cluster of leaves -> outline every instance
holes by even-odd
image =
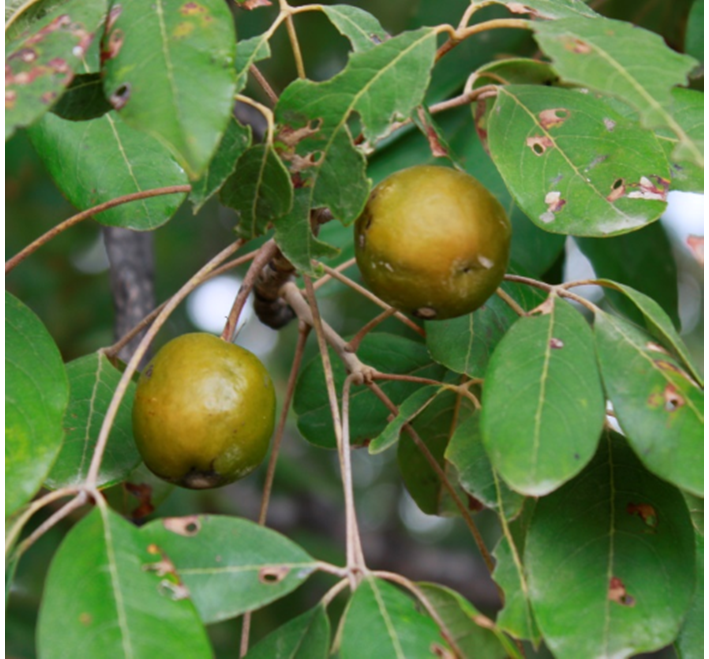
[[[391,37],[371,14],[347,5],[301,7],[322,12],[353,47],[345,69],[324,83],[299,78],[285,88],[272,111],[241,95],[253,64],[270,57],[269,39],[294,10],[282,11],[266,33],[237,43],[231,12],[222,0],[167,3],[44,0],[15,17],[6,33],[6,138],[24,127],[59,188],[79,209],[152,188],[190,183],[189,198],[196,210],[215,194],[239,214],[238,235],[249,240],[273,229],[278,246],[301,273],[319,274],[314,261],[336,256],[337,248],[314,236],[310,211],[326,207],[345,228],[357,218],[370,191],[366,156],[379,148],[398,149],[414,123],[439,161],[476,174],[508,206],[515,230],[511,271],[539,278],[560,255],[566,235],[576,236],[599,274],[622,281],[602,281],[619,314],[592,307],[593,325],[564,299],[570,291],[551,287],[547,298],[521,278],[502,287],[524,316],[496,296],[470,316],[425,324],[426,341],[381,333],[367,335],[357,357],[381,372],[438,380],[441,385],[391,380],[381,388],[400,410],[394,419],[368,388],[355,388],[350,400],[351,439],[377,453],[395,446],[403,481],[422,511],[448,515],[456,506],[408,431],[418,434],[457,491],[497,512],[502,532],[493,576],[506,598],[494,624],[456,593],[432,584],[418,584],[427,611],[382,577],[370,573],[352,595],[335,639],[340,656],[430,656],[447,648],[462,656],[518,656],[511,638],[546,644],[558,657],[628,656],[674,642],[683,657],[700,656],[702,623],[701,562],[703,534],[688,512],[702,505],[703,382],[677,332],[676,294],[651,280],[658,269],[649,246],[666,240],[657,224],[671,190],[702,190],[703,93],[684,87],[699,62],[668,48],[657,35],[602,16],[578,0],[472,1],[471,10],[494,3],[517,15],[508,26],[529,28],[546,60],[518,58],[489,61],[470,73],[463,94],[475,104],[456,131],[425,106],[442,34],[462,40],[468,27],[422,27]],[[93,656],[175,654],[211,656],[204,625],[241,615],[287,594],[324,565],[285,537],[241,519],[215,516],[157,520],[137,530],[102,502],[67,535],[52,564],[40,612],[38,647],[42,656],[64,656],[70,647]],[[49,332],[24,303],[6,293],[6,518],[23,521],[39,488],[73,488],[85,483],[98,433],[121,375],[100,351],[65,365]],[[252,647],[248,657],[328,656],[332,641],[326,603],[320,603]],[[316,446],[333,448],[336,442],[320,358],[303,367],[293,401],[301,435]],[[140,461],[130,434],[131,389],[119,409],[95,485],[132,481]],[[150,198],[96,214],[98,223],[152,231],[171,219],[187,193]],[[234,118],[234,97],[262,111],[268,127],[262,142]],[[483,399],[479,410],[451,387],[463,379]],[[336,388],[341,392],[346,369],[334,359]],[[608,428],[608,401],[623,434]]]

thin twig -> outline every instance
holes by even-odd
[[[353,257],[348,260],[338,265],[338,266],[332,269],[339,273],[340,273],[347,269],[356,264],[356,257]],[[322,286],[331,281],[334,277],[329,274],[325,274],[314,283],[314,288],[317,292]]]
[[[230,245],[215,256],[187,281],[183,286],[168,302],[160,312],[135,351],[122,374],[105,415],[99,434],[86,481],[86,486],[91,489],[95,488],[102,459],[108,440],[109,434],[114,422],[121,402],[142,358],[156,334],[170,315],[179,304],[193,289],[197,287],[207,273],[212,271],[241,247],[244,241],[240,239]]]
[[[302,56],[292,15],[289,15],[286,19],[286,24],[289,37],[299,79],[305,79],[306,75]]]
[[[278,251],[278,247],[273,239],[270,239],[264,243],[255,256],[245,276],[228,317],[221,338],[228,342],[233,342],[240,314],[253,287],[261,271],[269,262]]]
[[[162,195],[191,192],[191,185],[176,185],[133,193],[119,197],[90,208],[75,215],[60,223],[28,245],[5,263],[5,271],[6,275],[17,265],[43,245],[61,233],[82,221],[111,208],[134,201]]]
[[[501,288],[496,289],[496,294],[516,313],[520,316],[526,316],[527,314],[525,310],[508,294]]]
[[[348,343],[348,349],[352,352],[356,352],[358,349],[361,342],[367,334],[389,317],[393,315],[396,311],[392,306],[391,308],[385,310],[362,327]]]
[[[249,70],[275,107],[278,101],[278,96],[255,64],[250,64]]]
[[[348,579],[343,579],[336,583],[333,587],[328,590],[322,598],[321,602],[324,607],[327,607],[330,603],[349,583]]]
[[[449,26],[440,26],[440,31],[450,32],[450,37],[438,50],[436,54],[436,61],[437,61],[461,42],[471,36],[478,33],[493,29],[508,28],[529,29],[530,21],[522,19],[516,19],[504,18],[491,20],[461,29],[454,30]]]
[[[600,311],[599,307],[584,298],[569,291],[562,285],[553,285],[527,277],[507,273],[504,277],[505,280],[524,284],[544,290],[575,301],[588,309],[595,314]],[[571,282],[566,284],[567,288]]]

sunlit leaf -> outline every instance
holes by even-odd
[[[583,0],[525,0],[523,3],[516,0],[493,0],[496,4],[500,4],[506,6],[508,10],[514,14],[528,14],[534,18],[560,19],[565,18],[591,17],[598,16]],[[478,4],[483,3],[487,4],[486,0],[472,0],[472,4]]]
[[[324,5],[323,11],[338,31],[349,39],[355,52],[368,50],[381,43],[386,39],[390,38],[379,22],[372,14],[357,7],[346,5]]]

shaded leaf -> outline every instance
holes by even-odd
[[[474,414],[456,428],[445,452],[445,458],[454,465],[458,472],[460,485],[472,496],[508,519],[512,519],[518,515],[524,503],[524,497],[508,488],[498,477],[497,482],[489,459],[485,451],[479,429],[480,415]]]
[[[663,225],[658,221],[630,233],[603,239],[589,238],[576,238],[577,245],[590,261],[597,277],[609,279],[626,284],[654,298],[672,320],[675,326],[679,326],[677,268],[669,239]],[[643,315],[634,303],[621,293],[605,288],[604,292],[614,307],[634,322],[643,325]]]
[[[603,656],[620,658],[661,648],[674,640],[690,602],[694,587],[694,537],[685,504],[678,490],[646,471],[620,436],[610,434],[602,440],[598,454],[581,475],[554,493],[538,501],[526,543],[525,558],[535,616],[547,644],[555,657],[580,659]]]
[[[703,393],[682,369],[673,357],[646,334],[620,318],[599,311],[595,321],[596,346],[605,388],[614,408],[617,419],[631,446],[645,466],[655,474],[696,495],[703,496]]]
[[[524,2],[520,2],[516,0],[494,0],[495,4],[505,5],[512,14],[528,14],[534,18],[542,18],[553,19],[587,17],[595,17],[599,15],[589,7],[581,0],[524,0]],[[473,0],[472,4],[482,3],[486,4],[485,0]]]
[[[239,159],[233,173],[226,181],[220,193],[220,200],[223,204],[236,210],[240,217],[237,232],[243,238],[253,238],[265,232],[271,222],[288,213],[293,204],[293,187],[287,170],[271,146],[267,144],[258,144],[247,149]]]
[[[658,218],[666,207],[666,194],[669,183],[669,169],[663,151],[654,135],[618,113],[600,98],[568,89],[522,85],[510,85],[499,88],[497,99],[489,120],[489,147],[494,161],[516,201],[533,222],[547,231],[586,236],[603,236],[626,232]]]
[[[491,84],[532,84],[549,86],[559,81],[558,75],[549,63],[533,59],[516,57],[489,62],[477,69],[473,88],[478,88],[484,85]]]
[[[297,382],[293,405],[294,410],[298,418],[298,428],[303,437],[312,443],[322,447],[335,448],[336,444],[333,425],[320,355],[316,355],[302,370]],[[436,379],[441,379],[445,369],[431,361],[425,347],[421,344],[403,337],[380,333],[369,333],[362,342],[357,353],[362,361],[382,372],[392,372]],[[375,437],[386,427],[389,411],[367,387],[353,387],[350,397],[350,421],[351,443],[355,446]],[[382,381],[381,388],[397,407],[415,391],[420,388],[422,384],[400,381]],[[345,369],[340,360],[332,356],[332,364],[337,392],[341,392],[346,375]]]
[[[341,659],[360,659],[364,657],[395,657],[399,659],[407,659],[432,658],[440,655],[435,652],[435,647],[442,648],[442,641],[437,626],[431,618],[419,612],[412,599],[390,584],[382,580],[368,577],[362,581],[353,595],[344,614],[340,651]]]
[[[11,514],[34,496],[50,470],[61,448],[64,435],[63,418],[69,397],[69,388],[66,372],[57,346],[40,319],[18,299],[6,291],[5,300],[5,516]]]
[[[671,87],[686,84],[687,74],[697,63],[693,58],[677,53],[668,47],[660,36],[629,23],[599,17],[591,18],[577,18],[535,23],[536,38],[544,52],[552,58],[554,67],[566,81],[582,85],[621,98],[639,111],[644,125],[649,128],[668,127],[680,140],[674,156],[679,160],[689,160],[703,167],[703,154],[700,147],[675,119],[671,112],[672,100]]]
[[[38,628],[38,645],[40,657],[50,659],[71,656],[99,657],[108,659],[129,657],[144,658],[159,656],[213,657],[206,632],[187,593],[173,574],[147,571],[145,566],[156,560],[148,543],[135,527],[103,505],[90,513],[70,531],[60,546],[51,564],[40,610]]]
[[[194,212],[197,213],[211,196],[217,192],[235,169],[237,161],[251,144],[251,127],[242,125],[232,116],[217,150],[203,175],[193,183],[190,198],[194,206]]]
[[[17,128],[31,125],[47,111],[71,82],[106,13],[106,1],[87,2],[80,0],[70,0],[59,7],[55,7],[39,20],[31,24],[6,45],[5,140],[9,138]]]
[[[292,541],[269,529],[244,519],[217,515],[200,515],[155,520],[141,529],[144,542],[155,544],[161,552],[162,560],[151,567],[156,569],[167,560],[188,589],[202,620],[206,623],[214,623],[260,607],[282,597],[296,588],[317,568],[317,562]]]
[[[327,659],[329,654],[330,638],[330,623],[324,605],[320,605],[294,618],[271,633],[252,647],[246,655],[246,659]]]
[[[704,59],[704,0],[694,0],[687,21],[687,27],[685,37],[685,52],[702,63]]]
[[[447,587],[431,583],[418,583],[417,585],[439,615],[452,638],[450,639],[455,647],[461,659],[505,659],[509,657],[520,658],[519,651],[510,640],[494,627],[494,623],[480,613],[474,606],[458,593]]]
[[[378,21],[372,14],[357,7],[346,5],[335,5],[329,6],[325,5],[322,9],[334,26],[341,34],[349,39],[355,52],[367,51],[390,37]]]
[[[436,385],[426,385],[417,390],[400,404],[398,414],[388,424],[381,433],[370,442],[368,448],[370,454],[379,454],[397,442],[404,425],[428,407],[443,389]]]
[[[84,210],[124,195],[166,186],[187,184],[187,179],[184,172],[171,155],[158,141],[131,128],[112,112],[90,121],[73,122],[48,114],[28,131],[32,143],[58,187],[73,205]],[[185,197],[185,193],[156,196],[112,208],[94,216],[97,221],[103,224],[138,230],[151,230],[163,224],[171,218]]]
[[[66,369],[69,380],[70,397],[64,420],[66,436],[60,453],[45,483],[49,487],[54,488],[82,484],[86,479],[97,440],[103,421],[121,375],[103,354],[94,353],[68,363]],[[113,424],[98,476],[97,487],[107,486],[124,480],[141,460],[134,442],[132,431],[132,401],[136,385],[131,382]]]
[[[695,534],[696,560],[696,589],[689,609],[674,645],[678,655],[679,659],[701,659],[705,658],[704,647],[704,629],[705,625],[704,618],[704,540],[703,535]]]
[[[703,536],[704,534],[704,501],[703,497],[697,497],[684,491],[683,495],[688,508],[693,525],[696,533]]]
[[[247,83],[250,66],[261,60],[269,58],[271,55],[270,47],[268,41],[268,34],[267,32],[255,37],[238,42],[235,64],[235,68],[237,72],[236,92],[240,92],[245,87]]]
[[[485,381],[481,422],[482,437],[493,467],[513,490],[531,496],[540,496],[553,491],[580,471],[594,455],[605,417],[605,403],[593,347],[593,335],[587,323],[577,311],[561,299],[553,298],[553,306],[550,313],[540,316],[520,318],[505,335],[492,356]]]
[[[106,96],[128,125],[157,137],[170,150],[193,180],[202,175],[218,145],[231,116],[236,82],[235,69],[236,43],[232,15],[227,5],[220,0],[202,0],[198,3],[171,3],[164,0],[148,3],[138,0],[121,0],[120,4],[114,3],[111,17],[102,45],[102,60]]]
[[[100,73],[86,73],[76,75],[65,92],[51,109],[51,112],[66,120],[77,121],[84,121],[97,118],[111,111],[112,107],[105,97]]]

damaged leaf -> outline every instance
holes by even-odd
[[[66,120],[77,121],[84,121],[97,118],[111,111],[112,107],[105,97],[100,73],[86,73],[76,75],[67,89],[56,104],[51,108],[51,112]]]
[[[596,316],[595,327],[597,353],[606,390],[620,425],[633,449],[647,468],[662,478],[698,496],[703,496],[703,452],[704,446],[703,423],[703,392],[672,356],[663,351],[658,351],[648,335],[627,322],[600,311]]]
[[[527,14],[532,18],[558,19],[565,18],[592,17],[599,16],[582,0],[493,0],[494,4],[499,4],[505,6],[513,14]],[[488,3],[484,0],[473,0],[472,5],[483,2]]]
[[[339,32],[349,39],[355,52],[360,52],[369,50],[390,37],[375,17],[361,8],[347,5],[324,5],[322,10]]]
[[[524,85],[510,85],[499,88],[498,96],[489,118],[489,146],[492,157],[515,200],[534,223],[549,232],[585,236],[605,236],[627,232],[657,219],[665,209],[670,174],[663,150],[654,135],[618,113],[601,99],[575,90]]]
[[[680,493],[672,486],[649,473],[637,459],[621,436],[609,433],[603,437],[597,455],[582,473],[557,491],[538,501],[527,539],[524,555],[535,616],[549,650],[560,659],[579,659],[601,657],[622,658],[659,649],[672,642],[678,632],[694,590],[694,536],[685,503]],[[652,533],[640,515],[628,513],[628,506],[641,501],[652,502],[658,519]]]
[[[141,536],[145,544],[154,544],[169,556],[179,577],[188,589],[203,622],[207,624],[231,618],[264,605],[281,597],[295,589],[317,569],[317,562],[290,540],[273,531],[241,518],[212,515],[201,515],[184,518],[171,518],[166,527],[165,520],[155,520],[141,529]]]
[[[11,137],[17,128],[29,126],[42,116],[58,99],[71,82],[105,15],[106,9],[106,0],[88,3],[82,0],[70,0],[51,11],[41,19],[31,24],[6,45],[5,118],[5,140]]]

